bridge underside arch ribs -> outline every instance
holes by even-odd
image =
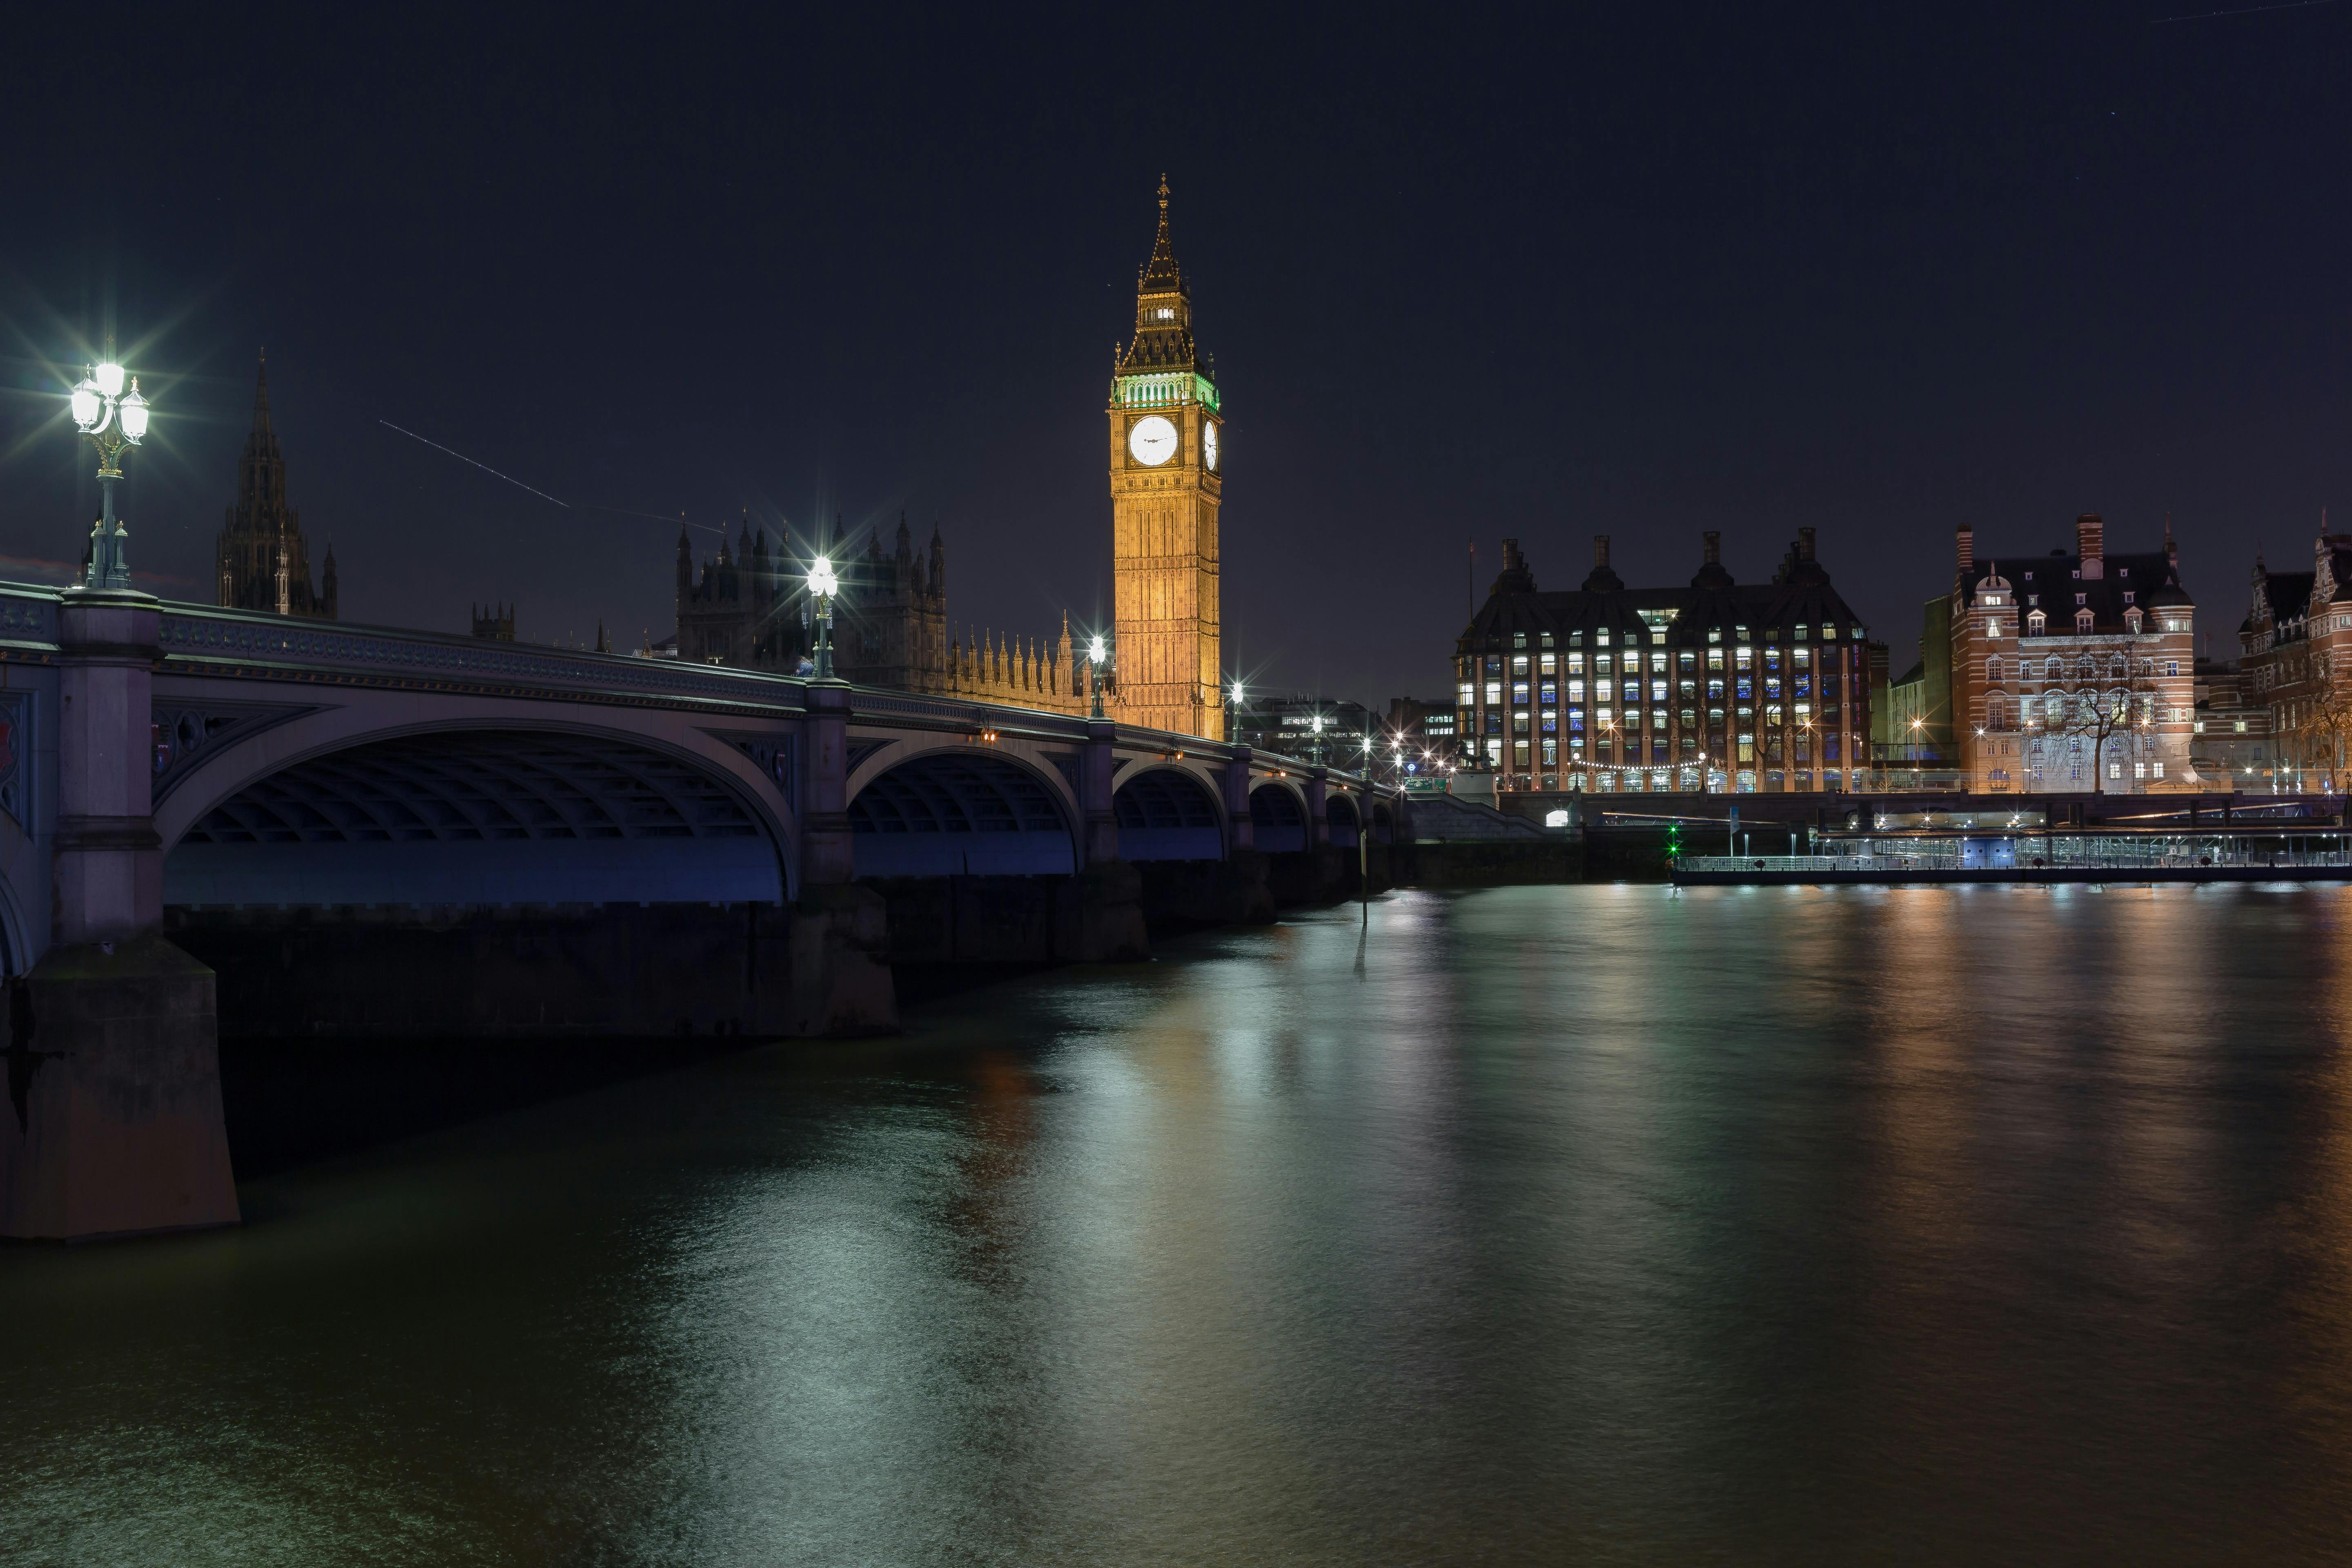
[[[859,879],[964,875],[1069,875],[1076,868],[1075,840],[1069,823],[1045,781],[998,755],[937,752],[911,759],[873,778],[848,805],[855,873]]]
[[[1254,847],[1267,854],[1304,851],[1307,845],[1307,820],[1304,807],[1296,793],[1281,784],[1270,783],[1255,785],[1249,797]]]
[[[1161,860],[1219,860],[1224,856],[1223,831],[1214,798],[1195,775],[1180,768],[1150,768],[1129,777],[1114,793],[1113,803],[1121,858],[1131,861]]]
[[[782,901],[781,858],[765,828],[727,784],[685,759],[609,738],[531,732],[461,731],[410,735],[310,757],[252,783],[201,816],[165,858],[167,904],[413,904]]]

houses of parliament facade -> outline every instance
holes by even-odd
[[[1189,283],[1173,255],[1163,177],[1155,244],[1139,276],[1133,335],[1115,361],[1108,407],[1116,610],[1113,679],[1106,683],[1108,710],[1123,722],[1188,735],[1223,740],[1218,564],[1222,412],[1213,358],[1202,355],[1193,338]],[[863,553],[835,560],[844,588],[835,608],[835,668],[849,681],[916,692],[965,694],[1053,711],[1085,712],[1089,707],[1088,670],[1066,624],[1044,636],[950,632],[944,542],[938,530],[919,548],[903,519],[887,547],[877,532]],[[676,656],[681,659],[788,671],[803,668],[814,644],[798,564],[748,521],[700,563],[683,529],[677,544]]]

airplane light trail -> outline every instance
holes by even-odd
[[[570,504],[526,484],[455,450],[380,417],[379,423],[402,434],[443,452],[567,510],[572,510]]]

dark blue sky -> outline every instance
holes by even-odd
[[[0,76],[0,552],[12,576],[73,555],[96,503],[87,455],[58,421],[59,374],[112,320],[158,407],[157,436],[130,470],[133,562],[158,592],[202,598],[249,409],[254,348],[268,345],[277,416],[306,531],[340,556],[345,617],[461,629],[470,599],[515,599],[525,637],[588,637],[601,616],[625,647],[670,627],[674,517],[944,526],[954,618],[1038,632],[1109,605],[1103,398],[1165,169],[1203,344],[1215,352],[1230,418],[1223,539],[1227,650],[1261,679],[1365,700],[1438,689],[1465,609],[1465,544],[1479,540],[1481,588],[1517,534],[1546,586],[1574,586],[1604,531],[1629,582],[1686,580],[1710,527],[1742,580],[1767,577],[1797,525],[1815,523],[1832,575],[1906,663],[1964,519],[1985,552],[2051,550],[2095,509],[2119,548],[2151,548],[2169,510],[2214,652],[2230,651],[2255,549],[2299,563],[2326,505],[2347,508],[2347,2],[2171,23],[2215,0],[2104,7],[1598,8],[1486,15],[1158,8],[1125,26],[1101,9],[812,16],[307,11],[130,19],[106,37],[55,10],[14,17]],[[575,504],[563,510],[390,431],[401,424]]]

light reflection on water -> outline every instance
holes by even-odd
[[[2340,1561],[2352,1434],[2352,892],[2289,887],[2156,890],[1518,889],[1389,900],[1183,945],[1152,966],[1036,977],[932,1005],[894,1043],[765,1048],[247,1185],[244,1231],[120,1247],[0,1252],[0,1560],[70,1563],[1067,1563],[1541,1561]]]

